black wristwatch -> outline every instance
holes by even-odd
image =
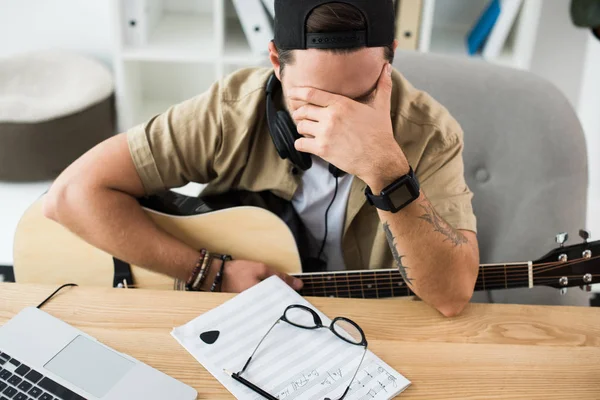
[[[382,210],[396,213],[404,208],[420,197],[420,186],[411,166],[408,174],[401,177],[381,191],[380,195],[374,195],[370,187],[367,186],[365,190],[365,194],[369,203],[370,204]]]

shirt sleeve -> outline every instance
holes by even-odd
[[[420,183],[423,191],[439,215],[456,229],[477,232],[476,219],[472,206],[472,194],[464,178],[463,147],[463,132],[442,132],[435,128],[431,128],[436,130],[431,136],[424,150],[422,158],[415,172]]]
[[[130,153],[147,195],[168,189],[183,186],[189,182],[208,183],[218,175],[212,165],[222,142],[221,106],[219,84],[215,83],[208,91],[196,97],[172,107],[164,113],[154,117],[149,121],[133,128],[126,132]]]

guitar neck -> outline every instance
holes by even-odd
[[[405,282],[398,270],[394,269],[381,270],[350,271],[315,273],[306,273],[294,275],[304,281],[304,287],[300,293],[305,296],[355,298],[362,298],[366,299],[377,298],[402,297],[415,295]],[[493,264],[480,265],[475,291],[529,287],[533,287],[532,262],[527,263]]]

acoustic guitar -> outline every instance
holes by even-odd
[[[305,284],[302,294],[309,296],[364,298],[387,298],[413,295],[396,269],[311,273],[302,273],[300,258],[292,232],[281,219],[267,210],[255,207],[235,207],[227,209],[186,216],[174,216],[148,208],[144,209],[155,223],[167,232],[195,248],[206,248],[219,253],[231,254],[234,258],[262,262],[280,271],[301,278]],[[91,286],[114,286],[115,261],[112,256],[87,243],[58,224],[44,217],[42,211],[43,196],[27,210],[17,227],[14,248],[14,270],[16,281],[23,283],[63,284],[69,282]],[[582,230],[583,243],[564,247],[568,235],[562,234],[557,237],[560,246],[536,261],[516,263],[481,265],[475,290],[483,290],[550,286],[564,291],[569,287],[581,287],[589,291],[591,284],[600,282],[600,242],[588,242],[589,234]],[[175,279],[131,265],[134,288],[175,289]]]

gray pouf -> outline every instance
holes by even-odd
[[[60,51],[44,51],[0,59],[0,180],[11,181],[32,181],[53,179],[72,162],[95,145],[113,135],[115,130],[114,85],[112,76],[104,66],[93,60],[72,53]]]

